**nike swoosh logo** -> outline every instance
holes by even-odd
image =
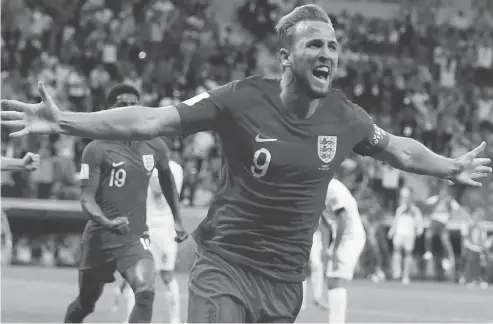
[[[260,143],[261,142],[270,142],[277,141],[277,139],[273,138],[260,138],[260,134],[257,134],[256,138],[255,136],[255,141]]]
[[[120,166],[124,164],[124,161],[120,162],[116,163],[117,162],[112,163],[112,167],[116,167]]]

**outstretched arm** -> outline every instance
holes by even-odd
[[[192,98],[175,106],[171,106],[156,108],[137,106],[118,108],[92,113],[78,113],[61,111],[46,90],[41,82],[39,86],[42,102],[35,104],[31,104],[13,100],[2,100],[1,125],[21,129],[9,135],[15,137],[23,136],[32,133],[40,134],[59,133],[81,137],[105,140],[145,140],[160,136],[182,136],[205,130],[215,130],[220,113],[221,108],[235,98],[233,86],[229,84]]]
[[[486,144],[484,142],[476,148],[460,157],[455,159],[448,158],[434,153],[422,144],[411,138],[395,136],[384,131],[374,124],[367,135],[354,149],[356,153],[364,155],[369,155],[376,159],[387,163],[393,167],[404,171],[423,175],[427,175],[449,180],[471,186],[480,187],[481,183],[474,180],[488,176],[491,173],[492,169],[486,165],[492,161],[488,158],[477,158],[478,155],[483,152]]]

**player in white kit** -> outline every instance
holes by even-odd
[[[345,323],[347,304],[347,295],[346,286],[352,280],[358,260],[366,242],[366,236],[359,212],[357,202],[349,190],[343,183],[336,179],[332,179],[329,184],[326,199],[326,208],[322,215],[329,224],[335,224],[335,240],[327,268],[328,288],[328,301],[329,323]]]
[[[391,238],[393,243],[392,267],[393,273],[393,280],[402,277],[402,283],[407,285],[410,281],[410,273],[413,257],[412,255],[417,237],[423,233],[423,219],[421,211],[414,202],[413,193],[412,189],[408,187],[403,187],[400,193],[400,204],[396,211],[394,219],[388,233],[388,238]],[[404,254],[404,260],[401,259]]]
[[[322,223],[321,223],[318,230],[313,234],[313,238],[312,247],[310,253],[310,275],[309,279],[311,284],[311,288],[313,296],[313,300],[316,305],[322,308],[327,309],[328,307],[323,299],[324,275],[323,271],[324,267],[322,260],[322,256],[324,252],[323,234],[321,229]],[[303,310],[306,309],[306,305],[308,286],[308,277],[303,283],[303,301],[301,309]]]
[[[152,252],[156,268],[166,288],[165,294],[168,305],[170,324],[180,323],[180,295],[178,283],[174,275],[175,262],[177,254],[178,244],[176,240],[175,221],[172,211],[162,192],[160,184],[157,170],[154,169],[149,182],[147,201],[147,222],[151,242],[150,247],[150,251]],[[181,192],[183,181],[183,168],[177,163],[170,159],[169,166],[174,178],[177,191]],[[127,320],[135,302],[132,289],[127,285],[123,288],[123,295],[126,300]]]

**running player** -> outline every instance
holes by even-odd
[[[92,113],[61,112],[41,82],[39,89],[43,102],[32,104],[11,100],[2,100],[2,125],[24,128],[10,135],[15,137],[33,133],[43,134],[57,132],[88,138],[145,140],[160,136],[184,136],[200,131],[215,130],[221,139],[223,156],[222,186],[210,206],[208,214],[192,235],[199,246],[189,281],[188,322],[291,322],[296,319],[302,303],[302,282],[305,278],[313,236],[324,208],[328,184],[334,173],[352,150],[376,158],[405,171],[434,176],[473,186],[481,186],[476,180],[487,176],[491,171],[489,158],[476,158],[484,149],[485,143],[455,160],[434,153],[413,139],[391,135],[377,127],[362,108],[346,99],[340,91],[331,88],[338,61],[338,44],[335,32],[326,11],[314,4],[299,6],[281,19],[277,26],[280,63],[284,72],[280,80],[256,76],[229,83],[176,105],[159,108],[137,106]]]
[[[333,224],[331,229],[335,230],[335,238],[330,259],[327,266],[329,323],[345,323],[347,304],[347,294],[346,287],[348,282],[352,280],[357,262],[366,242],[366,236],[359,212],[357,202],[349,190],[343,183],[336,179],[332,179],[328,187],[326,199],[326,208],[323,213],[323,217],[328,223]]]
[[[40,159],[39,155],[29,152],[21,159],[4,157],[1,157],[1,171],[27,171],[31,172],[35,170],[39,167]]]
[[[392,258],[393,278],[397,279],[402,276],[402,284],[409,284],[410,280],[410,272],[413,259],[412,253],[414,249],[416,237],[423,234],[423,218],[420,209],[416,206],[414,202],[412,189],[408,187],[403,187],[400,193],[400,206],[397,208],[395,216],[388,234],[388,238],[392,239],[393,243],[393,254]],[[402,254],[404,254],[404,259],[402,263]]]
[[[80,174],[82,191],[81,202],[83,210],[90,218],[84,231],[81,244],[81,260],[79,268],[79,295],[68,307],[65,317],[65,323],[81,323],[92,311],[103,290],[105,284],[114,281],[113,273],[117,270],[130,285],[135,294],[135,303],[129,321],[149,323],[151,321],[154,296],[155,265],[150,250],[150,244],[146,222],[146,209],[147,189],[151,174],[156,167],[163,180],[161,187],[166,197],[176,204],[178,197],[172,174],[169,170],[166,145],[162,139],[154,139],[146,142],[117,141],[93,141],[84,149]],[[139,103],[140,93],[131,86],[121,84],[116,86],[110,91],[107,101],[111,108]]]
[[[174,222],[182,223],[177,208],[179,204],[178,200],[168,205],[167,199],[163,196],[157,170],[154,169],[151,177],[148,190],[147,203],[147,222],[151,243],[150,250],[153,255],[157,271],[161,278],[166,288],[165,294],[169,312],[169,322],[173,324],[180,323],[180,295],[178,282],[174,276],[174,270],[178,246],[177,245],[176,234]],[[181,192],[183,181],[183,168],[177,163],[170,159],[169,166],[172,172],[178,193]],[[126,300],[127,322],[135,303],[134,295],[132,290],[124,280],[124,287],[119,289]],[[172,199],[178,199],[178,196],[173,195]],[[182,242],[186,236],[180,238]]]
[[[449,187],[447,184],[443,184],[438,194],[430,197],[424,202],[431,207],[431,220],[429,228],[425,232],[425,250],[424,259],[430,263],[433,258],[432,249],[432,240],[435,235],[439,236],[441,244],[445,251],[445,256],[442,260],[442,266],[445,271],[449,271],[455,264],[455,257],[450,237],[449,229],[447,227],[450,218],[456,213],[461,213],[467,219],[468,212],[453,198],[449,191]]]

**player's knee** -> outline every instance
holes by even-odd
[[[334,289],[339,288],[346,287],[348,283],[348,280],[343,278],[329,278],[328,281],[328,289]]]
[[[168,284],[173,280],[174,276],[173,271],[167,271],[163,270],[159,272],[162,279],[165,284]]]
[[[155,294],[154,289],[153,287],[145,286],[147,287],[143,287],[136,289],[135,294],[135,303],[137,306],[141,306],[148,307],[152,305],[154,301]]]

